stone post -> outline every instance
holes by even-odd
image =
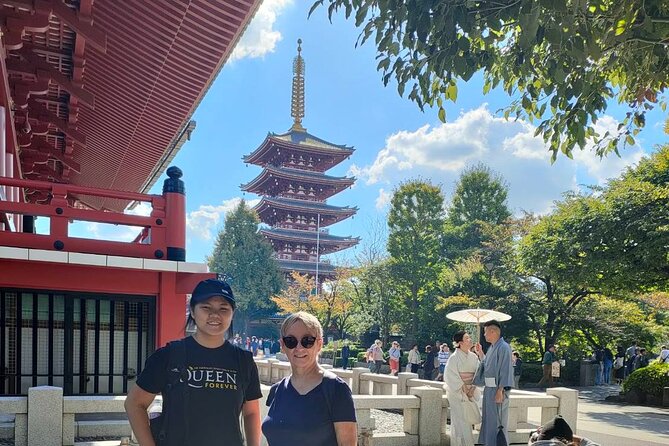
[[[14,430],[14,446],[28,446],[27,436],[28,434],[28,417],[26,413],[15,413]]]
[[[419,446],[441,446],[441,424],[442,398],[443,392],[439,389],[426,386],[421,386],[410,389],[410,394],[420,397],[420,404],[418,425],[419,439]]]
[[[663,390],[663,394],[662,405],[665,407],[669,407],[669,387],[664,387]]]
[[[360,391],[360,374],[369,372],[368,368],[360,367],[356,367],[352,369],[353,374],[351,383],[352,387],[351,387],[353,395],[357,395],[361,394]]]
[[[44,386],[32,387],[28,390],[28,445],[53,446],[62,446],[63,400],[63,389],[58,387]]]
[[[562,387],[546,388],[546,394],[557,397],[559,401],[558,412],[567,422],[575,433],[577,429],[578,399],[578,391],[576,390]]]
[[[268,365],[268,383],[265,384],[271,385],[274,383],[273,376],[273,363],[277,363],[281,362],[277,359],[273,358],[269,358],[267,361]]]
[[[418,379],[418,374],[407,372],[401,372],[396,376],[398,377],[397,388],[397,395],[407,395],[408,393],[407,381],[410,379]]]

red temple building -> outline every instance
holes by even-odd
[[[186,216],[185,189],[180,169],[167,167],[194,129],[193,113],[230,54],[259,5],[261,0],[127,0],[8,0],[0,4],[0,395],[22,395],[33,385],[62,386],[65,394],[123,394],[154,348],[183,335],[187,295],[200,279],[213,277],[205,265],[186,262],[185,230]],[[76,237],[71,224],[82,221],[138,228],[135,240],[124,242]],[[151,210],[146,216],[123,212],[137,203],[147,203]],[[167,169],[161,196],[147,193]],[[35,219],[47,222],[45,230],[36,231]]]
[[[262,199],[255,208],[262,222],[270,226],[260,231],[272,243],[281,269],[288,274],[293,271],[318,277],[331,277],[334,273],[334,265],[321,260],[321,256],[337,252],[356,245],[360,238],[331,235],[326,227],[353,216],[358,208],[327,205],[326,200],[353,185],[356,178],[328,176],[325,172],[350,157],[355,150],[351,147],[333,144],[308,133],[301,123],[304,116],[304,61],[301,55],[301,41],[298,41],[298,54],[293,63],[293,89],[291,111],[294,123],[290,130],[283,134],[270,133],[258,149],[243,158],[244,162],[257,165],[263,168],[262,172],[250,182],[241,186],[243,191],[261,195]]]

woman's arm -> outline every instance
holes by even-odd
[[[251,446],[260,446],[261,433],[260,412],[259,398],[255,400],[247,401],[242,405],[242,412],[244,423],[245,436],[246,440],[246,445]]]
[[[337,446],[357,446],[357,422],[335,422],[334,425],[337,441]]]
[[[125,410],[132,429],[137,439],[139,446],[155,446],[155,444],[150,430],[149,419],[147,411],[154,399],[156,395],[146,391],[137,385],[134,385],[129,391],[124,404]]]

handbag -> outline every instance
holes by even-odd
[[[464,418],[468,425],[473,425],[481,423],[482,419],[481,413],[477,403],[474,401],[467,399],[462,401],[463,410],[464,414]]]

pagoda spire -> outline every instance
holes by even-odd
[[[298,53],[293,62],[292,98],[291,99],[291,116],[294,120],[293,124],[290,130],[295,131],[306,132],[306,129],[302,125],[302,120],[305,115],[305,90],[304,85],[305,63],[301,55],[301,46],[302,40],[298,38]]]

